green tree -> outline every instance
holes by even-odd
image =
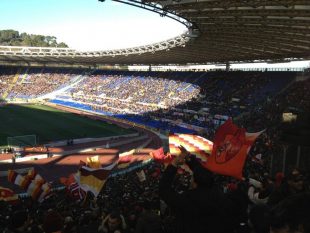
[[[9,42],[13,39],[15,39],[19,38],[19,33],[18,31],[10,30],[3,30],[1,31],[0,32],[0,43],[11,43]]]
[[[14,30],[0,30],[0,45],[19,46],[23,46],[44,47],[69,47],[63,42],[57,43],[57,38],[53,36],[48,36],[31,34],[23,33],[19,34],[19,32]]]
[[[58,47],[64,48],[68,48],[68,45],[62,42],[61,41],[58,45]]]

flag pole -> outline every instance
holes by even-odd
[[[272,174],[274,173],[272,173],[273,171],[273,165],[274,155],[272,151],[270,161],[270,169],[269,173]]]
[[[283,145],[283,162],[282,173],[285,173],[286,162],[287,150],[287,145]]]
[[[297,167],[299,167],[300,162],[301,150],[301,146],[299,145],[298,144],[297,151],[296,166]]]

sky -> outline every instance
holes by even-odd
[[[21,33],[48,35],[57,37],[57,42],[64,42],[71,48],[82,51],[86,51],[116,49],[127,48],[155,43],[175,37],[186,31],[186,27],[178,22],[166,17],[161,17],[157,14],[149,11],[108,0],[101,2],[97,0],[0,0],[0,30],[11,29],[19,31]],[[263,64],[254,66],[262,67],[266,66],[271,67],[309,67],[310,61],[279,64]],[[248,66],[252,67],[253,63]]]
[[[108,0],[104,2],[100,2],[97,0],[0,0],[0,30],[11,29],[32,34],[38,34],[56,36],[58,42],[64,42],[71,48],[84,51],[113,49],[134,47],[158,42],[172,38],[186,31],[186,27],[178,22],[166,17],[161,17],[157,14],[149,11]]]

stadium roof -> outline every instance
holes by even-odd
[[[68,49],[50,48],[39,48],[35,52],[34,48],[0,47],[0,61],[13,62],[57,62],[75,64],[122,64],[126,65],[139,64],[202,64],[236,62],[268,61],[279,62],[290,60],[310,59],[310,0],[175,0],[159,1],[155,2],[151,0],[136,1],[130,0],[116,0],[121,2],[157,12],[162,16],[171,17],[188,26],[189,32],[172,39],[152,45],[143,46],[135,48],[109,51],[81,52]]]

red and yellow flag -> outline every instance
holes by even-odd
[[[89,157],[87,160],[87,165],[80,168],[77,174],[75,174],[75,179],[76,181],[79,185],[85,192],[89,191],[93,193],[94,195],[95,196],[99,196],[98,195],[107,179],[112,169],[116,166],[118,161],[118,157],[116,157],[111,161],[110,161],[105,164],[101,164],[99,156],[95,156],[93,157]]]
[[[244,128],[239,128],[229,119],[221,126],[220,126],[215,135],[212,153],[207,162],[203,164],[205,167],[214,172],[220,174],[234,177],[238,179],[242,179],[242,173],[245,161],[248,153],[252,145],[255,140],[263,131],[256,133],[247,134]]]

